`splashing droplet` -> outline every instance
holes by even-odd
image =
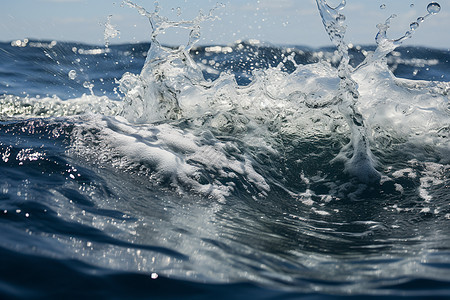
[[[423,22],[424,21],[424,17],[418,17],[417,20],[417,22]]]
[[[86,81],[83,83],[83,87],[87,89],[89,89],[89,90],[92,96],[93,94],[94,96],[93,87],[94,89],[94,84],[88,81]]]
[[[415,22],[412,22],[410,25],[410,29],[412,30],[416,30],[419,26],[419,23]]]
[[[181,7],[176,7],[178,8],[172,8],[172,11],[176,11],[176,13],[178,17],[181,16],[182,12]]]
[[[335,19],[339,22],[344,22],[346,19],[345,15],[341,14],[338,14],[337,18]]]
[[[383,3],[381,6],[380,4],[380,9],[385,9],[386,7],[385,3],[384,5]]]
[[[412,9],[414,7],[414,3],[411,3],[410,6]]]
[[[76,78],[77,74],[75,70],[70,70],[68,74],[68,77],[72,80],[74,80]]]
[[[343,16],[337,12],[343,8],[346,2],[342,1],[340,5],[335,8],[329,6],[325,0],[316,0],[316,1],[324,27],[329,36],[331,41],[337,46],[337,52],[340,57],[340,61],[337,69],[340,80],[339,88],[337,98],[339,102],[339,109],[345,118],[351,130],[351,142],[344,148],[349,149],[351,148],[353,153],[346,155],[345,170],[350,174],[357,177],[364,182],[377,182],[381,177],[380,173],[375,169],[373,157],[370,148],[368,137],[368,132],[362,114],[360,114],[357,107],[359,96],[357,84],[351,77],[352,68],[349,63],[350,59],[348,52],[348,44],[344,42],[344,37],[346,30],[346,26],[341,21]]]
[[[111,22],[112,15],[109,15],[107,18],[107,22],[103,25],[105,26],[104,31],[104,39],[105,47],[109,47],[109,43],[111,38],[115,38],[116,37],[120,34],[119,30],[116,29],[115,25],[112,25]]]
[[[436,14],[440,12],[441,8],[441,6],[436,2],[433,2],[429,3],[427,7],[427,11],[431,14]]]

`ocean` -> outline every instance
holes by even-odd
[[[230,45],[197,46],[199,24],[210,16],[202,15],[187,23],[171,22],[128,2],[151,21],[154,30],[151,43],[100,46],[57,41],[19,40],[0,43],[0,299],[234,299],[339,299],[348,298],[385,299],[394,298],[423,299],[450,298],[450,50],[402,46],[403,39],[388,40],[385,35],[390,20],[381,26],[376,45],[349,46],[342,41],[345,31],[338,11],[317,0],[322,19],[334,46],[319,49],[293,45],[274,45],[254,40],[238,41]],[[158,34],[168,27],[192,28],[188,44],[174,47],[159,45]],[[105,30],[105,38],[115,33]]]

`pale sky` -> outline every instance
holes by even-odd
[[[161,8],[160,14],[173,19],[193,19],[201,8],[206,13],[219,2],[226,5],[214,13],[221,19],[202,23],[200,44],[228,44],[240,39],[256,39],[274,44],[301,45],[315,47],[331,45],[323,27],[314,0],[226,0],[222,1],[212,0],[159,0]],[[103,44],[104,24],[111,14],[111,22],[120,32],[119,37],[111,40],[112,44],[149,41],[150,27],[147,19],[141,15],[134,9],[121,5],[122,0],[6,0],[0,2],[0,41],[8,41],[25,38],[80,42],[94,44]],[[409,24],[427,13],[426,8],[431,1],[415,0],[347,0],[347,4],[342,13],[346,15],[348,28],[346,42],[356,44],[373,44],[377,30],[376,26],[392,14],[398,15],[392,22],[392,29],[388,32],[389,38],[398,38],[409,28]],[[420,25],[413,37],[403,45],[419,45],[433,48],[450,49],[450,0],[437,0],[442,8],[440,13],[433,16]],[[174,45],[186,43],[187,32],[178,33],[171,29],[162,40],[163,43]],[[154,10],[154,0],[135,0],[134,2],[145,7],[149,12]],[[336,5],[340,0],[329,0],[330,5]],[[180,7],[181,15],[177,16],[177,7]],[[384,10],[379,7],[383,4],[387,5]]]

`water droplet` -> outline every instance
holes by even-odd
[[[336,18],[337,21],[340,22],[344,22],[346,19],[346,17],[342,14],[338,14],[338,16]]]
[[[88,81],[86,81],[83,83],[83,87],[87,89],[89,89],[89,90],[92,96],[93,95],[94,97],[93,87],[94,89],[94,84]]]
[[[436,2],[433,2],[429,3],[427,7],[427,11],[431,14],[436,14],[440,12],[441,8],[441,6]]]
[[[418,17],[417,20],[417,22],[423,22],[424,20],[424,18],[422,17]]]
[[[386,7],[385,3],[384,5],[383,3],[381,6],[380,4],[380,9],[385,9]]]
[[[92,89],[93,88],[93,84],[88,81],[86,81],[83,83],[83,87],[88,89]]]
[[[414,7],[414,3],[411,3],[410,6],[412,9]]]
[[[112,15],[110,15],[107,17],[107,21],[104,25],[105,27],[104,31],[104,35],[105,47],[109,48],[109,39],[117,37],[120,33],[120,31],[116,29],[116,26],[111,24],[111,21]]]
[[[412,30],[416,30],[419,26],[419,23],[415,22],[412,22],[410,25],[410,29]]]
[[[69,78],[72,80],[74,80],[76,78],[77,74],[75,70],[70,70],[68,74]]]

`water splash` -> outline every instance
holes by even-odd
[[[336,46],[341,59],[338,68],[338,73],[340,80],[338,95],[336,97],[339,104],[339,108],[345,117],[350,128],[351,134],[351,141],[342,150],[340,154],[336,159],[345,161],[346,167],[346,171],[350,174],[357,177],[362,181],[367,183],[379,181],[380,177],[380,173],[375,168],[375,159],[371,152],[368,137],[367,128],[364,123],[364,118],[357,108],[357,104],[359,96],[357,84],[351,77],[352,70],[349,62],[348,47],[344,40],[346,29],[344,24],[345,16],[338,12],[346,6],[346,1],[344,0],[335,8],[328,5],[326,1],[322,0],[316,0],[317,5],[325,28],[331,40]]]
[[[106,102],[96,101],[92,91],[92,81],[86,81],[82,86],[92,92],[78,101],[31,101],[17,109],[18,100],[13,99],[0,108],[0,112],[14,111],[23,115],[51,116],[81,114],[85,112],[116,116],[123,103],[126,107],[121,112],[128,120],[119,117],[113,121],[108,117],[99,122],[87,122],[94,117],[88,116],[86,126],[80,126],[73,143],[77,147],[76,152],[84,157],[90,157],[106,164],[122,168],[127,172],[137,172],[152,181],[168,181],[175,186],[184,186],[203,195],[226,198],[234,191],[228,180],[232,176],[243,179],[251,195],[266,194],[271,189],[285,188],[295,198],[310,203],[328,197],[343,198],[342,194],[353,193],[352,187],[340,190],[331,186],[324,192],[312,183],[323,178],[339,186],[341,178],[347,184],[348,177],[342,174],[340,166],[330,167],[328,162],[338,153],[350,133],[352,140],[340,152],[338,158],[345,162],[347,172],[366,182],[378,181],[379,175],[374,169],[375,163],[370,147],[375,150],[382,163],[386,152],[380,139],[394,140],[384,132],[410,140],[419,140],[434,130],[441,130],[439,134],[448,134],[448,102],[428,91],[430,84],[421,88],[411,81],[408,88],[401,88],[388,72],[383,73],[368,68],[356,73],[349,64],[349,56],[344,38],[346,28],[344,22],[345,18],[340,12],[346,3],[334,8],[321,1],[326,28],[339,50],[336,55],[328,53],[328,59],[315,64],[299,64],[293,50],[279,52],[275,47],[265,49],[261,43],[253,42],[226,46],[200,47],[192,52],[213,62],[226,60],[223,55],[231,55],[235,67],[238,55],[245,60],[258,52],[276,56],[283,62],[276,66],[268,64],[259,69],[250,67],[254,62],[245,66],[247,71],[252,71],[252,82],[247,86],[238,86],[234,80],[236,73],[218,72],[215,81],[206,81],[202,74],[206,65],[197,55],[199,63],[195,63],[184,45],[178,48],[163,47],[155,36],[144,67],[139,75],[126,73],[119,83],[126,100],[108,104],[114,109],[107,109]],[[310,179],[305,193],[298,177],[300,170]],[[75,48],[74,53],[97,55],[101,49],[84,50]],[[448,142],[433,143],[448,152]],[[290,180],[289,184],[278,184],[278,178]],[[312,140],[311,146],[303,147],[303,142]],[[112,47],[108,53],[114,54],[116,47]],[[314,52],[320,58],[324,52]],[[86,136],[86,132],[92,132],[92,138]],[[285,69],[292,64],[291,73]],[[335,69],[330,63],[339,63]],[[152,174],[165,174],[156,178]],[[449,88],[443,85],[446,95]],[[195,139],[195,146],[188,140]],[[141,167],[149,169],[141,173]],[[439,114],[441,106],[445,112]],[[382,173],[389,175],[385,168]]]
[[[389,53],[398,47],[407,39],[411,38],[413,34],[419,27],[422,22],[429,17],[438,13],[441,9],[439,4],[435,2],[429,3],[427,7],[428,14],[410,23],[409,30],[402,36],[396,39],[388,39],[387,34],[391,20],[397,16],[392,14],[383,24],[378,24],[379,31],[375,39],[377,44],[377,48],[372,54],[368,55],[364,61],[353,70],[349,64],[349,59],[347,45],[344,41],[344,36],[346,31],[346,27],[343,23],[346,17],[339,13],[345,6],[346,2],[344,0],[335,8],[329,6],[325,0],[316,0],[323,23],[328,34],[331,40],[336,46],[341,59],[338,68],[340,82],[338,98],[340,110],[346,118],[351,131],[351,142],[343,148],[340,154],[336,159],[343,159],[346,163],[346,170],[351,174],[356,176],[365,182],[374,182],[380,180],[380,174],[375,168],[375,159],[371,152],[368,138],[369,134],[362,115],[357,109],[357,104],[359,97],[358,86],[351,75],[363,67],[367,66],[380,61]],[[384,9],[387,8],[383,3],[379,8]]]
[[[190,30],[189,41],[185,46],[183,50],[188,51],[197,43],[200,38],[200,23],[210,20],[215,20],[217,17],[213,13],[218,7],[222,7],[222,4],[218,4],[205,15],[203,11],[199,11],[197,17],[191,20],[172,21],[160,14],[161,9],[158,2],[155,2],[155,8],[153,12],[149,12],[143,7],[136,4],[129,0],[124,0],[122,3],[138,10],[139,14],[148,18],[152,29],[151,38],[151,42],[161,47],[161,45],[157,38],[159,34],[166,32],[167,29],[172,28],[180,28]],[[177,14],[181,15],[181,9],[177,9]]]
[[[165,17],[161,16],[159,3],[155,1],[155,8],[153,12],[148,12],[145,8],[127,0],[122,3],[138,10],[141,15],[147,17],[150,23],[152,31],[151,36],[151,44],[145,64],[139,76],[127,72],[120,81],[120,91],[125,94],[123,115],[130,121],[139,123],[178,119],[183,116],[178,97],[181,91],[194,90],[205,83],[202,72],[188,53],[200,38],[200,26],[202,22],[215,20],[214,10],[222,6],[218,4],[205,15],[201,10],[195,19],[191,20],[172,21]],[[175,48],[164,47],[159,43],[158,36],[170,28],[180,28],[189,30],[189,39],[186,45]]]
[[[111,24],[111,21],[112,15],[109,15],[107,18],[107,22],[103,25],[105,26],[104,33],[104,41],[105,47],[109,48],[110,39],[113,38],[117,37],[120,33],[120,31],[116,29],[116,26]]]
[[[406,31],[404,35],[396,39],[389,39],[387,36],[387,32],[390,27],[390,21],[398,16],[393,14],[383,23],[378,24],[377,27],[379,31],[378,32],[375,39],[377,46],[375,52],[367,57],[365,62],[360,65],[359,68],[366,65],[377,61],[383,58],[402,44],[406,40],[412,37],[414,33],[419,27],[421,23],[425,21],[429,17],[438,13],[441,9],[440,5],[436,2],[430,2],[427,7],[428,14],[424,16],[416,18],[418,19],[410,23],[409,30]]]

